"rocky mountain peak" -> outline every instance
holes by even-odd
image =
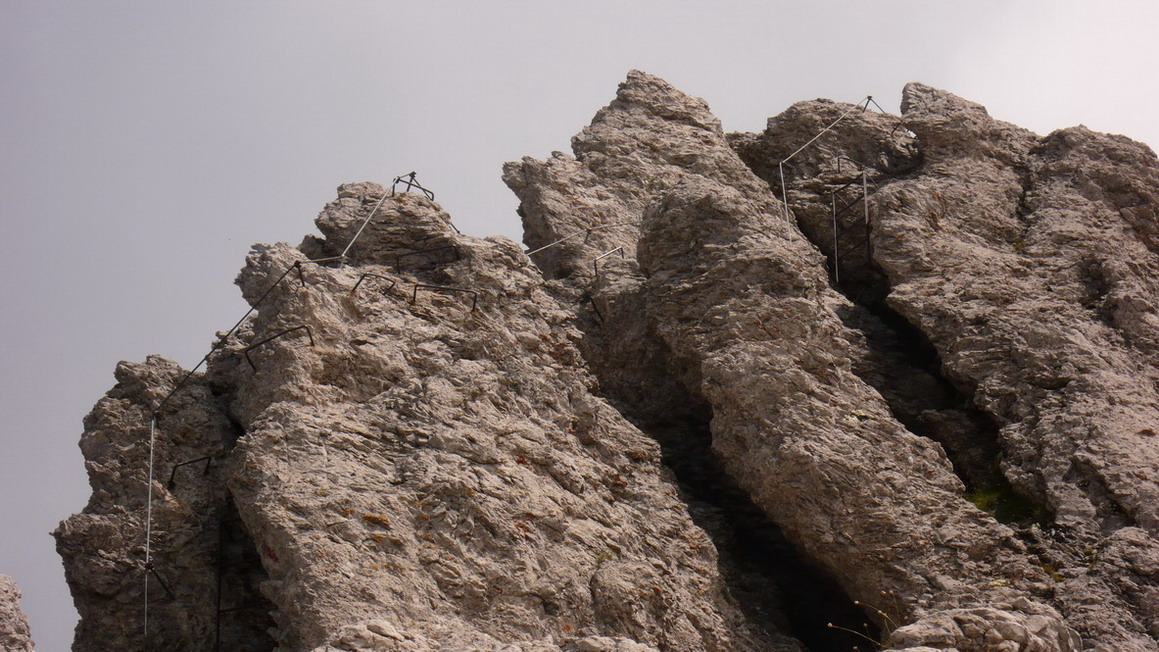
[[[677,125],[682,125],[718,136],[723,134],[719,120],[710,112],[709,105],[705,100],[687,95],[658,77],[637,70],[629,71],[626,79],[618,88],[615,99],[607,106],[597,112],[591,126],[573,139],[573,147],[577,154],[588,149],[590,141],[599,139],[591,133],[611,129],[663,124],[671,128]]]
[[[118,367],[118,383],[86,419],[83,443],[95,499],[56,532],[82,618],[75,649],[287,650],[309,652],[484,650],[635,652],[651,650],[848,650],[867,641],[887,650],[1158,650],[1159,422],[1159,256],[1155,249],[1156,158],[1144,146],[1079,128],[1044,137],[990,118],[984,108],[922,84],[907,85],[901,116],[821,99],[794,104],[758,134],[725,134],[706,103],[636,70],[572,142],[573,153],[505,164],[502,178],[519,198],[527,251],[507,239],[464,236],[422,188],[343,184],[301,245],[256,245],[237,281],[254,310],[214,344],[204,373],[187,374],[160,357]]]

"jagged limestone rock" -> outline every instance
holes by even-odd
[[[898,652],[918,652],[922,650],[949,649],[965,652],[975,650],[991,650],[995,652],[1022,652],[1058,650],[1083,650],[1081,639],[1071,630],[1062,625],[1054,612],[1043,613],[1040,607],[1017,601],[1003,610],[991,608],[957,609],[943,611],[897,629],[890,635],[887,645]]]
[[[856,117],[818,141],[828,157],[864,157],[868,148],[878,147],[892,163],[865,165],[878,190],[870,197],[872,265],[860,253],[844,255],[845,291],[884,300],[927,338],[939,355],[941,370],[977,411],[994,423],[993,444],[981,441],[1001,482],[1008,481],[1019,495],[999,499],[1011,505],[1028,499],[1038,505],[1036,518],[1054,521],[1047,529],[1027,528],[1023,532],[1054,581],[1054,602],[1087,638],[1109,650],[1156,650],[1156,579],[1152,563],[1103,564],[1101,552],[1111,548],[1136,560],[1154,559],[1159,461],[1159,398],[1156,371],[1158,297],[1154,197],[1159,184],[1159,165],[1150,150],[1123,137],[1097,134],[1079,126],[1042,137],[990,117],[983,107],[917,83],[905,89],[902,116]],[[833,260],[830,192],[843,181],[823,160],[811,160],[788,178],[790,203],[806,230]],[[803,103],[773,119],[761,136],[737,135],[731,140],[744,158],[773,185],[776,158],[785,154],[785,137],[817,128],[813,114],[841,110],[828,104]],[[970,445],[969,431],[947,427],[946,448]]]
[[[771,121],[764,135],[725,134],[705,104],[644,73],[632,72],[613,100],[573,142],[574,154],[506,165],[503,178],[519,197],[531,258],[506,239],[463,237],[434,201],[367,183],[344,185],[301,246],[257,245],[237,281],[256,310],[160,412],[151,544],[160,583],[152,583],[148,648],[312,651],[467,650],[642,652],[649,650],[798,650],[775,579],[745,578],[744,558],[716,551],[730,541],[725,522],[741,513],[697,495],[697,484],[739,486],[753,500],[744,516],[778,528],[852,597],[876,605],[843,625],[876,620],[883,646],[907,650],[1155,651],[1159,603],[1159,557],[1155,543],[1156,244],[1154,156],[1127,140],[1073,128],[1044,138],[991,119],[982,108],[922,85],[907,87],[903,118],[858,110],[792,163],[782,206],[777,162],[852,106],[823,101],[800,103]],[[64,521],[56,534],[82,618],[76,650],[141,647],[145,497],[150,416],[186,373],[165,360],[118,367],[118,385],[90,414],[82,442],[95,494],[85,512]],[[831,190],[861,177],[874,178],[868,246],[829,275]],[[966,500],[965,490],[1012,490],[1041,508],[1003,523]],[[210,467],[182,466],[173,488],[166,481],[176,463],[212,456]]]
[[[214,366],[212,375],[235,388],[230,411],[247,432],[235,453],[230,489],[272,575],[266,591],[277,608],[279,646],[292,651],[321,645],[391,650],[411,639],[418,648],[553,649],[585,634],[618,636],[671,649],[712,650],[778,648],[759,632],[751,631],[723,594],[710,541],[693,525],[659,463],[658,448],[592,392],[595,380],[583,369],[569,312],[561,308],[515,244],[500,238],[482,240],[454,234],[436,204],[412,193],[389,198],[349,253],[356,266],[306,268],[307,285],[289,284],[273,301],[259,306],[252,325],[254,335],[307,326],[313,345],[301,333],[272,342],[254,356],[257,369],[227,360]],[[327,253],[346,247],[357,223],[386,191],[374,184],[347,186],[319,218]],[[245,296],[254,297],[303,254],[281,245],[256,249],[239,279]],[[451,246],[435,259],[396,255],[438,246]]]
[[[54,533],[80,618],[73,648],[77,652],[141,648],[145,626],[145,581],[148,574],[150,630],[144,644],[149,649],[213,650],[215,630],[220,626],[236,650],[268,649],[263,611],[236,613],[219,622],[216,603],[219,542],[228,513],[221,461],[237,435],[214,392],[200,375],[194,376],[163,405],[163,401],[188,373],[174,363],[153,355],[144,363],[121,362],[115,372],[117,383],[86,417],[81,444],[93,493],[85,510],[64,520]],[[150,426],[154,412],[158,411],[154,462],[151,557],[152,572],[144,566]],[[254,592],[253,582],[232,572],[223,577],[234,595]]]
[[[342,265],[300,264],[308,257],[288,245],[256,246],[237,282],[257,311],[210,359],[208,371],[176,394],[160,423],[156,469],[162,474],[180,460],[229,452],[206,473],[186,470],[191,484],[175,491],[155,483],[153,560],[177,599],[153,608],[150,631],[152,649],[207,649],[214,644],[216,528],[198,521],[227,483],[261,572],[247,576],[259,584],[274,638],[261,649],[300,650],[581,649],[798,650],[793,640],[748,625],[720,580],[713,544],[690,518],[659,460],[659,448],[592,392],[597,385],[582,364],[571,319],[515,244],[500,238],[481,240],[455,234],[438,205],[414,194],[386,198]],[[147,364],[119,366],[119,384],[91,415],[83,444],[100,502],[62,524],[58,536],[82,614],[77,650],[140,646],[143,519],[149,415],[182,373],[169,363],[152,358]],[[375,184],[350,184],[317,220],[326,239],[308,238],[303,247],[312,260],[346,252],[367,213],[387,192]],[[240,632],[222,630],[226,648],[238,650]],[[114,520],[118,532],[98,537],[99,524]],[[174,613],[180,607],[196,615],[186,623]],[[263,603],[248,601],[238,606],[259,611]]]
[[[31,638],[27,619],[20,606],[21,594],[14,580],[6,575],[0,575],[0,648],[7,652],[34,652],[34,644]],[[608,650],[616,649],[609,646]]]
[[[589,322],[587,353],[606,390],[645,422],[684,397],[711,407],[713,447],[730,474],[798,545],[835,575],[851,596],[876,603],[883,592],[900,597],[892,619],[916,618],[940,610],[1017,599],[1019,590],[1045,596],[1047,578],[1012,532],[969,504],[939,445],[905,431],[880,395],[853,372],[855,361],[871,356],[861,335],[844,327],[840,314],[854,307],[829,287],[820,253],[788,221],[780,203],[733,151],[703,101],[683,96],[657,78],[633,71],[612,102],[574,142],[575,160],[558,154],[546,164],[528,160],[505,167],[505,179],[522,200],[521,211],[532,248],[543,240],[591,228],[596,197],[615,196],[618,212],[599,216],[606,223],[642,223],[638,244],[626,230],[611,244],[637,250],[636,260],[598,275],[586,265],[599,247],[561,246],[544,265],[547,276],[562,277],[602,307],[602,325]],[[656,352],[666,363],[641,371],[636,358],[618,356],[625,349]],[[651,382],[657,374],[681,379],[684,390],[666,397],[674,383]]]

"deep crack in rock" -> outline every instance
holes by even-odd
[[[55,532],[81,617],[75,649],[207,649],[221,620],[220,648],[307,652],[475,649],[532,652],[621,652],[840,649],[851,642],[820,638],[819,613],[854,631],[862,618],[843,596],[883,608],[869,611],[891,650],[927,649],[1155,652],[1159,647],[1159,438],[1159,164],[1150,150],[1126,139],[1074,127],[1042,138],[989,117],[984,108],[918,83],[905,87],[902,119],[827,101],[802,102],[771,120],[764,134],[725,134],[705,103],[635,70],[566,153],[506,165],[503,179],[517,193],[533,262],[507,239],[463,237],[431,199],[366,183],[344,185],[300,247],[256,245],[238,281],[255,311],[162,411],[158,405],[185,373],[160,357],[118,366],[116,385],[86,419],[82,446],[94,491],[88,506]],[[769,188],[776,163],[846,111],[850,117],[794,160],[787,196],[797,223]],[[347,253],[346,264],[313,266],[293,283],[273,283],[314,258]],[[151,415],[156,412],[156,482],[146,492]],[[147,494],[152,494],[152,568],[144,568]],[[858,224],[857,187],[870,190],[871,220]],[[843,188],[842,221],[833,229],[834,190]],[[151,587],[149,631],[140,619],[145,586]],[[1014,494],[1033,501],[1020,514]]]

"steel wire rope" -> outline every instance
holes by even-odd
[[[250,307],[244,315],[223,335],[215,341],[210,350],[173,388],[151,413],[149,438],[145,538],[145,555],[144,570],[142,644],[148,641],[149,605],[149,575],[155,572],[152,565],[152,537],[153,487],[155,475],[155,447],[157,422],[162,409],[169,401],[209,359],[240,327],[245,321],[283,281],[296,268],[301,276],[301,265],[305,263],[320,263],[337,261],[341,264],[345,262],[347,254],[389,195],[384,191],[382,196],[364,220],[359,229],[340,255],[326,258],[297,261],[285,270]]]
[[[623,222],[589,227],[566,236],[536,249],[525,252],[525,255],[529,256],[559,245],[580,235],[590,235],[592,232],[620,226],[636,226],[642,222],[637,221],[632,222]]]

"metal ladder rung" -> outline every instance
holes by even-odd
[[[858,240],[855,244],[851,245],[844,250],[846,254],[857,250],[866,247],[867,244],[865,240]]]
[[[849,233],[853,231],[857,227],[865,223],[864,217],[862,217],[848,225],[837,234],[836,239],[839,240]]]
[[[862,199],[859,199],[847,205],[833,215],[834,218],[837,218],[843,215],[851,209],[861,203]]]
[[[865,264],[872,264],[872,244],[870,240],[870,224],[868,199],[872,194],[869,189],[870,182],[866,171],[862,170],[859,180],[849,182],[830,193],[831,214],[833,241],[832,270],[835,283],[840,283],[842,260],[860,249],[865,249]],[[850,245],[841,247],[842,239],[851,232],[863,230],[865,238],[858,238]],[[849,223],[842,225],[839,218],[859,207],[863,212]],[[856,197],[848,202],[842,192],[849,187],[856,188]]]

